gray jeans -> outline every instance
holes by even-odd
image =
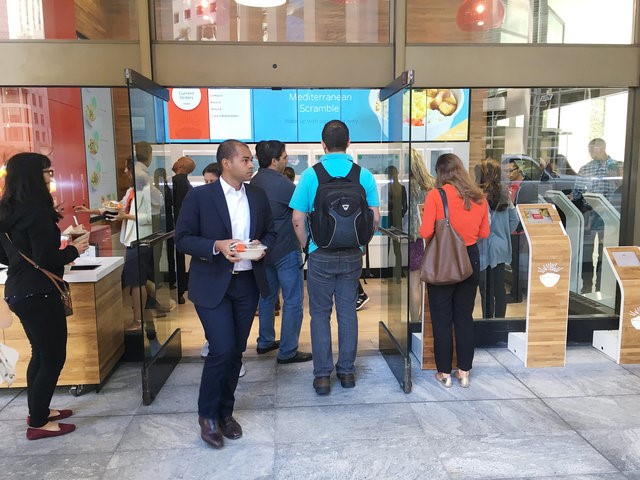
[[[355,360],[357,351],[358,329],[356,306],[359,279],[362,269],[362,251],[357,249],[325,251],[319,249],[310,254],[307,278],[309,305],[311,320],[310,325],[314,370],[314,377],[329,376],[333,369],[333,361],[330,319],[335,297],[335,302],[338,330],[338,360],[336,364],[337,374],[355,373]]]

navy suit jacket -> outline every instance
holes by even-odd
[[[234,264],[226,259],[223,254],[213,255],[214,241],[233,238],[230,216],[220,181],[190,189],[183,201],[175,231],[176,248],[181,252],[192,256],[189,271],[189,298],[194,304],[209,308],[215,308],[222,300],[230,283]],[[250,239],[258,239],[269,248],[273,246],[276,236],[273,225],[272,214],[267,196],[262,189],[245,183],[250,212]],[[264,259],[252,262],[255,280],[262,296],[267,296],[269,292],[264,265]]]

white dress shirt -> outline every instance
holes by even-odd
[[[248,241],[250,240],[250,211],[244,183],[241,184],[241,188],[237,190],[226,182],[225,182],[221,175],[219,179],[226,200],[231,221],[232,233],[232,238]],[[252,265],[250,260],[242,260],[234,264],[234,271],[243,271],[252,269]]]

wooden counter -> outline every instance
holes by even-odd
[[[65,279],[70,283],[74,312],[73,316],[67,317],[68,329],[67,354],[66,362],[57,385],[97,385],[102,383],[112,370],[124,352],[124,331],[122,305],[121,275],[123,259],[119,257],[100,257],[95,259],[81,259],[76,264],[101,264],[96,270],[72,272],[65,275]],[[12,326],[1,331],[2,342],[11,347],[17,349],[20,355],[16,371],[16,380],[11,387],[26,387],[26,369],[31,356],[30,345],[18,318],[14,315],[14,321]],[[7,275],[1,275],[0,280],[0,292],[4,295],[4,281]]]

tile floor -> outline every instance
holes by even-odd
[[[276,365],[274,354],[246,359],[247,375],[238,383],[236,416],[246,432],[241,440],[227,441],[224,450],[212,450],[200,440],[195,407],[202,361],[185,358],[151,406],[141,406],[140,370],[137,364],[122,364],[100,392],[73,397],[61,389],[55,393],[54,407],[74,408],[77,431],[65,437],[29,442],[25,439],[26,398],[24,390],[0,390],[0,471],[3,479],[278,479],[469,479],[490,478],[640,479],[640,366],[619,366],[589,347],[573,347],[568,350],[568,365],[564,368],[527,369],[506,349],[478,349],[470,389],[462,389],[456,384],[448,391],[434,381],[432,371],[413,370],[413,393],[403,394],[381,356],[375,352],[357,357],[357,388],[344,390],[334,378],[330,397],[317,397],[312,388],[312,364]]]

